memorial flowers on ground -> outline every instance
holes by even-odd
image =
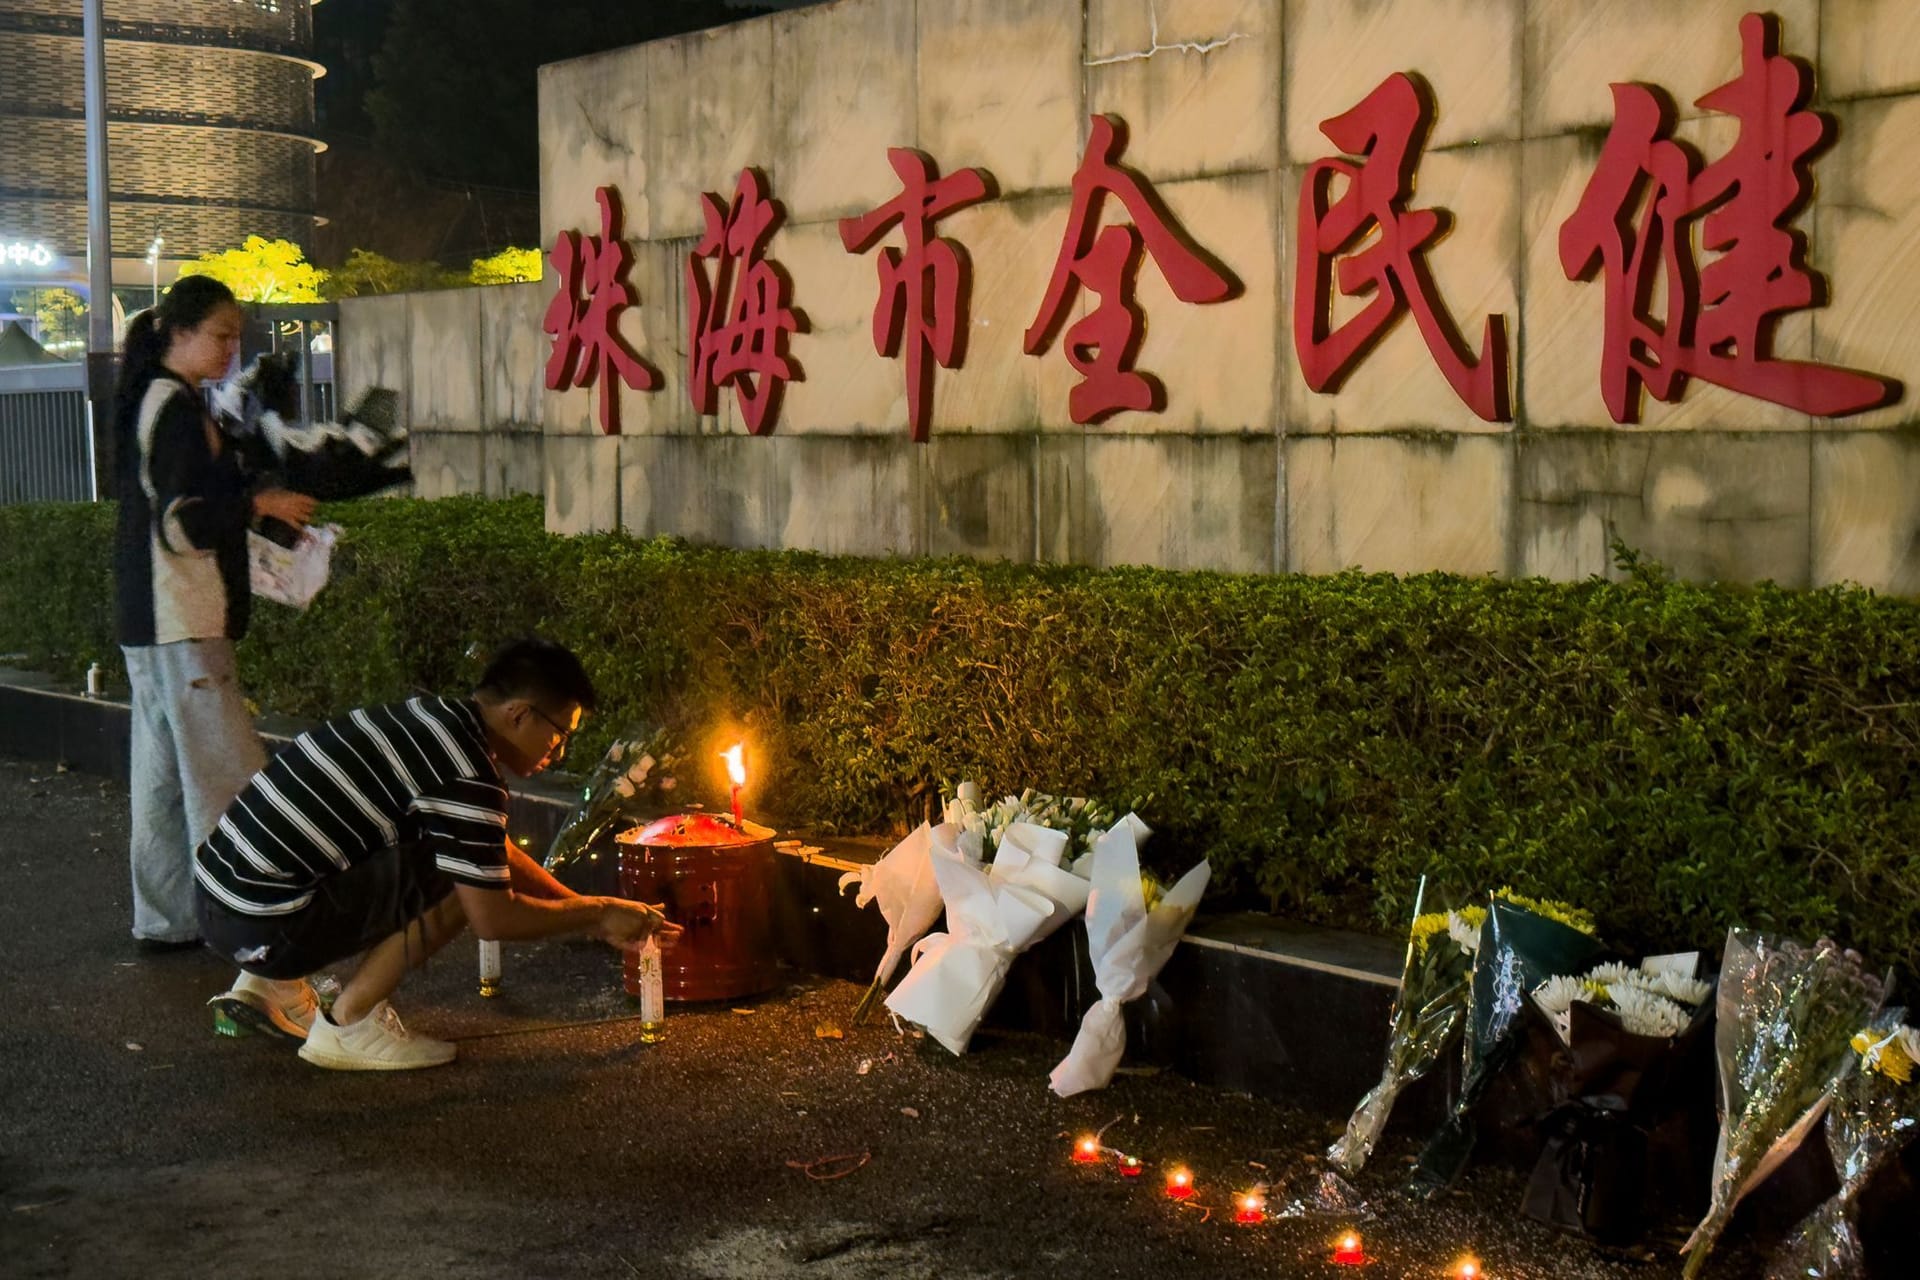
[[[1427,1074],[1454,1040],[1464,1016],[1473,955],[1479,944],[1479,928],[1485,917],[1484,908],[1469,906],[1460,911],[1421,910],[1433,903],[1424,877],[1418,890],[1399,990],[1393,1007],[1386,1061],[1379,1081],[1361,1100],[1342,1135],[1328,1151],[1329,1160],[1348,1178],[1358,1173],[1373,1151],[1398,1095],[1409,1085]]]
[[[1718,994],[1716,1039],[1721,1125],[1714,1160],[1710,1209],[1683,1247],[1687,1280],[1699,1274],[1740,1199],[1792,1154],[1823,1113],[1839,1078],[1848,1069],[1853,1036],[1871,1021],[1883,998],[1882,983],[1864,970],[1859,956],[1824,938],[1812,946],[1737,929],[1728,934]]]
[[[658,728],[638,727],[613,742],[583,784],[580,798],[551,841],[543,865],[552,872],[598,859],[598,846],[613,834],[635,822],[656,816],[667,806],[664,797],[678,786],[675,774],[680,759],[667,732]]]

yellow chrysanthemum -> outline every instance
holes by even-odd
[[[1416,952],[1423,954],[1434,934],[1448,932],[1448,913],[1443,911],[1419,915],[1413,922],[1411,929],[1411,940]]]
[[[1552,919],[1590,936],[1597,934],[1597,926],[1590,912],[1563,902],[1531,898],[1517,893],[1508,887],[1501,887],[1493,896],[1547,918]]]
[[[1911,1081],[1916,1062],[1907,1050],[1906,1038],[1897,1032],[1882,1039],[1869,1029],[1852,1036],[1850,1046],[1863,1056],[1864,1069],[1877,1072],[1902,1085]]]

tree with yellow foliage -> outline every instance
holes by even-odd
[[[206,253],[181,268],[180,276],[199,274],[212,277],[227,285],[240,300],[258,303],[296,303],[320,301],[328,273],[308,262],[299,246],[282,239],[270,240],[250,235],[240,248]]]

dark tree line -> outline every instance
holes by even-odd
[[[317,56],[330,70],[317,89],[323,127],[331,136],[368,138],[393,161],[435,177],[527,190],[538,187],[537,68],[542,64],[743,19],[765,10],[723,0],[333,0],[315,10]]]

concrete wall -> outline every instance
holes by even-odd
[[[1324,573],[1347,567],[1550,575],[1608,573],[1612,536],[1695,577],[1920,589],[1920,394],[1846,420],[1815,419],[1696,381],[1678,406],[1647,399],[1643,425],[1617,426],[1600,398],[1603,284],[1568,282],[1556,256],[1613,116],[1610,83],[1639,80],[1680,103],[1679,134],[1712,159],[1733,139],[1731,123],[1690,105],[1740,70],[1740,20],[1751,1],[1590,0],[847,0],[546,67],[541,76],[542,220],[549,245],[560,230],[598,231],[596,188],[620,190],[638,297],[622,328],[630,343],[665,376],[657,394],[622,391],[623,435],[602,436],[588,391],[528,394],[544,434],[549,527],[563,532],[620,525],[734,545]],[[1514,422],[1490,425],[1453,395],[1409,318],[1395,327],[1336,395],[1310,392],[1298,368],[1290,322],[1295,211],[1306,166],[1336,153],[1318,124],[1353,107],[1390,72],[1417,72],[1432,86],[1437,111],[1413,206],[1453,214],[1453,229],[1427,256],[1445,307],[1477,347],[1484,317],[1505,315],[1513,348]],[[1816,197],[1798,220],[1833,303],[1782,324],[1775,352],[1920,383],[1920,7],[1909,0],[1778,0],[1783,49],[1814,68],[1817,106],[1838,121],[1836,144],[1818,160]],[[1164,412],[1071,422],[1058,340],[1041,359],[1022,354],[1069,214],[1070,186],[1094,112],[1113,113],[1131,132],[1123,160],[1245,285],[1232,301],[1183,306],[1149,260],[1139,272],[1146,329],[1137,363],[1168,388]],[[728,390],[717,418],[695,415],[687,396],[684,267],[701,226],[698,197],[731,194],[739,169],[757,165],[787,220],[769,242],[808,329],[791,340],[805,378],[789,388],[777,430],[747,436]],[[931,441],[907,434],[902,362],[876,355],[869,332],[876,254],[846,253],[835,221],[892,197],[889,145],[927,151],[945,173],[980,165],[999,196],[941,220],[975,263],[968,352],[963,369],[936,371]],[[461,295],[389,304],[414,360],[465,360],[459,379],[410,375],[418,423],[521,421],[518,389],[538,378],[540,296],[479,322],[474,339],[430,339],[423,327],[473,334]],[[491,326],[519,322],[500,367],[486,353]]]

